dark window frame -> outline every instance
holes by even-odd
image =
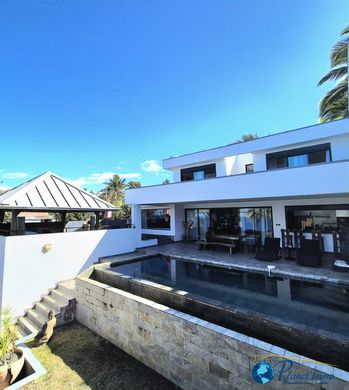
[[[192,167],[188,168],[181,169],[181,181],[189,181],[194,180],[193,176],[195,172],[205,171],[204,172],[206,175],[206,171],[213,171],[214,176],[211,177],[216,177],[216,165],[214,162],[213,164],[209,164],[205,165]],[[184,176],[190,174],[192,175],[192,179],[185,179]]]
[[[248,164],[245,164],[245,173],[253,173],[254,171],[254,164],[252,163]],[[248,168],[252,167],[252,170],[249,171],[248,169],[250,169]]]
[[[332,159],[331,143],[325,143],[323,144],[319,144],[305,147],[286,150],[281,151],[267,154],[266,155],[267,170],[278,169],[282,168],[270,168],[270,161],[276,159],[280,159],[282,158],[287,160],[287,164],[284,168],[288,167],[288,158],[290,157],[302,155],[308,155],[315,152],[325,151],[325,152],[329,151],[329,159],[331,163]],[[307,164],[312,166],[314,164]]]
[[[160,207],[156,208],[142,209],[141,211],[142,215],[141,220],[141,228],[147,230],[164,230],[168,231],[171,230],[171,214],[167,214],[169,215],[169,219],[167,222],[165,218],[163,219],[161,218],[149,218],[149,217],[148,213],[155,210],[165,210],[164,216],[164,218],[166,214],[166,210],[170,208],[166,207]],[[146,226],[144,226],[143,214],[146,214]],[[154,226],[157,222],[158,223],[160,224],[158,226]],[[148,226],[148,224],[153,225],[153,226]]]

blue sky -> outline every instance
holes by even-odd
[[[141,181],[143,185],[160,183],[168,176],[160,167],[162,158],[231,143],[248,131],[264,135],[316,123],[318,119],[318,102],[331,85],[317,87],[317,82],[329,68],[329,54],[341,31],[349,22],[348,0],[253,0],[113,1],[17,1],[0,1],[0,132],[1,138],[0,187],[11,187],[48,169],[95,191],[114,172]]]

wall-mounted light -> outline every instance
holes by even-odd
[[[43,253],[47,253],[52,250],[52,244],[46,243],[48,244],[45,244],[43,245],[42,250]]]

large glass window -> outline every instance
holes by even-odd
[[[199,238],[199,233],[198,214],[198,210],[196,209],[188,209],[190,210],[186,210],[186,220],[187,236],[186,238],[193,240],[198,240]]]
[[[165,229],[169,230],[170,228],[171,220],[170,209],[168,208],[158,208],[156,209],[146,209],[142,210],[142,228],[145,229]]]
[[[209,229],[214,235],[238,235],[245,241],[249,243],[256,244],[263,243],[265,238],[273,236],[272,210],[270,207],[262,207],[258,208],[225,208],[203,209],[190,209],[186,210],[186,219],[187,225],[190,221],[190,229],[189,238],[195,240],[199,239],[204,240]]]
[[[278,168],[291,167],[296,167],[319,163],[330,162],[331,158],[330,144],[328,143],[326,144],[316,145],[308,147],[289,150],[268,154],[266,155],[267,161],[267,169],[269,170]]]
[[[330,205],[310,205],[288,206],[285,207],[286,219],[286,227],[291,230],[296,229],[308,231],[317,230],[325,233],[329,233],[340,230],[342,226],[349,225],[349,204],[334,204]]]
[[[200,180],[209,178],[216,177],[216,165],[214,164],[209,164],[209,165],[194,167],[183,169],[181,171],[181,181],[198,180]]]
[[[235,208],[217,208],[210,210],[211,220],[211,227],[214,233],[223,235],[227,234],[231,235],[232,234],[239,234],[240,231],[239,226],[239,209]]]
[[[267,207],[268,208],[243,208],[239,209],[241,234],[247,241],[255,244],[259,244],[264,242],[265,237],[272,237],[273,233],[272,216],[272,209]]]
[[[196,240],[205,240],[207,232],[210,228],[210,209],[187,209],[186,212],[186,224],[188,228],[187,234],[189,239]]]

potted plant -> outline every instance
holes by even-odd
[[[8,309],[1,310],[0,329],[0,389],[4,388],[15,381],[22,369],[24,364],[24,358],[23,351],[16,347],[15,342],[18,338],[18,334],[11,313],[12,312]]]

